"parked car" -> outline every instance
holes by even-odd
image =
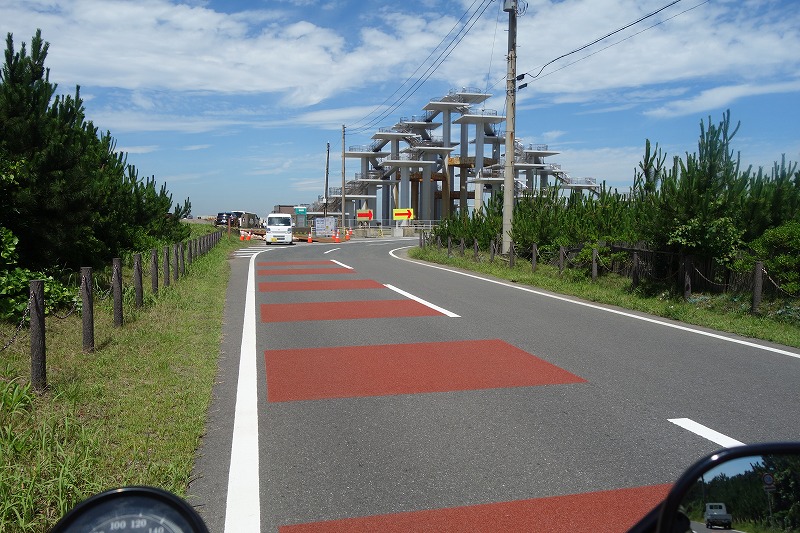
[[[214,225],[217,226],[228,226],[228,220],[232,218],[232,212],[218,212]]]

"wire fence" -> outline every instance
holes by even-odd
[[[501,249],[501,236],[488,243],[488,261],[502,260],[512,269],[519,258],[529,261],[534,272],[538,264],[545,263],[558,268],[560,274],[567,268],[589,272],[593,281],[605,273],[613,273],[631,279],[633,289],[644,283],[679,287],[685,299],[691,298],[693,293],[700,292],[749,294],[752,298],[751,313],[757,313],[764,296],[778,296],[789,299],[800,299],[798,295],[783,288],[767,271],[761,261],[756,262],[751,272],[744,272],[722,267],[712,258],[698,260],[692,256],[646,249],[642,246],[612,245],[599,248],[580,245],[570,247],[560,246],[557,251],[551,247],[543,250],[534,243],[527,250],[512,241],[509,251],[503,255]],[[467,245],[473,248],[473,260],[478,262],[486,258],[479,249],[477,239],[468,245],[463,238],[456,243],[449,236],[446,244],[448,257],[456,251],[464,258]],[[430,232],[422,232],[419,238],[419,247],[434,246],[441,249],[445,246],[440,237]]]
[[[94,326],[95,299],[102,301],[113,299],[113,322],[115,327],[122,327],[124,322],[123,264],[121,258],[113,258],[111,268],[111,277],[103,273],[96,277],[91,267],[84,267],[80,269],[79,297],[74,300],[70,308],[59,313],[52,311],[47,314],[45,303],[45,280],[31,280],[28,303],[21,318],[12,334],[2,341],[0,353],[12,346],[22,336],[23,332],[28,331],[31,345],[31,387],[39,393],[47,388],[46,370],[45,315],[60,320],[65,320],[77,312],[81,313],[83,352],[95,351]],[[131,259],[133,307],[141,309],[144,305],[144,280],[149,276],[151,295],[157,296],[161,288],[168,287],[187,274],[187,267],[218,244],[223,234],[219,231],[150,251],[149,269],[144,267],[141,254],[134,254]]]

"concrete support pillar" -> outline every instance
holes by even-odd
[[[401,169],[400,196],[398,200],[398,208],[406,208],[410,207],[410,168],[406,166],[402,166]]]
[[[432,175],[432,169],[431,165],[426,165],[423,167],[422,178],[421,205],[421,213],[418,218],[425,220],[433,220],[433,191],[431,175]]]
[[[468,169],[464,166],[464,162],[469,156],[469,124],[460,124],[460,154],[462,161],[462,165],[459,169],[459,189],[460,193],[459,204],[459,209],[462,216],[466,216],[468,209],[467,202],[468,196],[467,189]]]
[[[448,154],[443,154],[444,161],[442,170],[445,175],[441,188],[442,194],[439,211],[441,219],[449,218],[451,210],[451,203],[450,192],[452,189],[452,176],[450,173],[450,169],[447,163]],[[443,147],[447,148],[452,146],[451,134],[452,126],[452,114],[450,110],[446,110],[442,112],[443,118]]]
[[[420,204],[421,190],[421,182],[415,180],[410,182],[411,193],[410,196],[410,206],[418,218],[421,218],[421,208]]]
[[[485,138],[484,132],[482,124],[477,124],[476,127],[475,152],[475,169],[476,173],[480,172],[484,165],[484,150],[485,146],[484,142]],[[481,183],[476,183],[475,190],[474,211],[477,213],[481,212],[483,208],[483,192]],[[494,189],[492,193],[494,195]]]

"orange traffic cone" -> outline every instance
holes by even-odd
[[[346,231],[345,234],[345,240],[348,241],[350,240],[351,236],[349,231]]]
[[[336,243],[341,243],[338,231],[334,234],[334,242]]]
[[[240,233],[240,241],[244,241],[245,240],[244,238],[244,234],[242,233]]]
[[[309,231],[307,239],[308,244],[313,242],[312,237],[312,235],[310,231]]]
[[[248,232],[246,240],[249,241],[251,240],[252,236],[252,235],[253,234],[249,233]]]

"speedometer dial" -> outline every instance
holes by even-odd
[[[181,499],[166,491],[151,487],[127,487],[108,491],[88,499],[71,511],[52,529],[52,533],[124,533],[128,532],[145,533],[208,533],[208,529],[194,509]]]

